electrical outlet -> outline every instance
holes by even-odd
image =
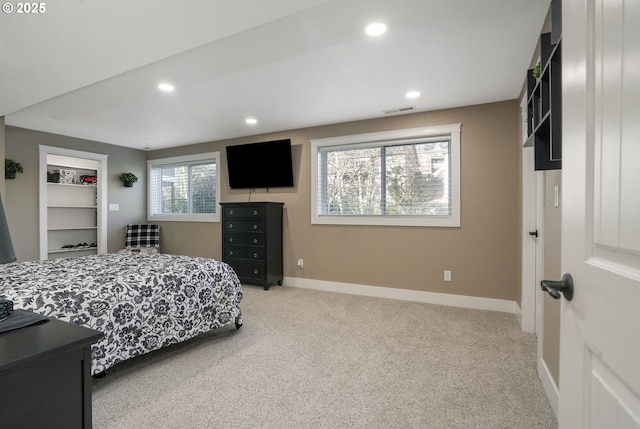
[[[303,268],[304,264],[303,259],[298,259],[297,263],[297,267],[301,269]]]
[[[446,281],[450,282],[451,280],[451,271],[447,270],[446,270],[444,272],[444,281]]]

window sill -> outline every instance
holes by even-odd
[[[347,216],[343,215],[341,216],[321,215],[312,217],[312,224],[345,225],[359,225],[382,226],[420,227],[460,227],[460,219],[449,216],[445,217],[438,217],[434,216],[428,218],[416,216]]]
[[[148,222],[220,222],[220,217],[218,213],[213,214],[174,214],[152,215],[147,217]]]

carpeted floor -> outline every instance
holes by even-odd
[[[536,373],[536,341],[534,335],[521,332],[514,315],[510,314],[349,295],[286,287],[272,287],[268,292],[257,286],[246,286],[242,306],[245,324],[241,329],[223,328],[190,341],[121,364],[108,371],[106,378],[93,380],[93,420],[95,429],[232,428],[513,428],[556,428],[557,424]]]

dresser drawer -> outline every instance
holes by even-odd
[[[261,220],[225,220],[223,226],[225,231],[229,232],[233,231],[244,232],[260,232],[264,231],[264,222]]]
[[[224,245],[234,245],[257,246],[264,246],[265,242],[264,235],[259,233],[254,234],[248,233],[225,233],[224,236]]]
[[[233,268],[240,280],[252,281],[253,280],[261,282],[265,279],[266,269],[264,262],[230,259],[226,262]]]
[[[264,260],[264,249],[259,247],[233,246],[226,246],[224,250],[224,254],[226,258],[249,259],[251,260],[262,261]]]
[[[250,218],[256,218],[260,219],[264,218],[264,207],[254,207],[246,206],[248,207],[238,206],[224,206],[224,214],[227,219]]]

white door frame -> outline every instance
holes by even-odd
[[[537,270],[537,239],[528,233],[538,230],[538,239],[542,236],[536,222],[537,212],[537,185],[536,174],[532,167],[533,148],[522,147],[522,153],[522,267],[521,290],[521,305],[520,322],[522,331],[531,333],[538,332],[536,320],[537,312],[535,285]]]
[[[540,294],[537,286],[542,278],[543,270],[543,253],[544,245],[543,236],[544,184],[542,174],[534,170],[534,155],[532,147],[524,147],[527,140],[527,104],[526,92],[521,101],[522,145],[522,263],[521,290],[521,305],[519,314],[521,329],[525,332],[536,333],[541,341],[542,332],[541,327]],[[538,231],[538,238],[528,234],[534,231]]]
[[[534,147],[525,147],[527,132],[526,94],[521,103],[523,145],[522,152],[522,270],[520,323],[522,331],[535,333],[537,338],[537,371],[547,397],[557,417],[559,396],[557,386],[553,379],[543,358],[543,351],[544,331],[543,326],[544,304],[543,293],[538,286],[543,277],[544,269],[544,241],[545,181],[543,172],[535,171],[535,158]],[[534,231],[539,232],[537,237],[528,235]]]

